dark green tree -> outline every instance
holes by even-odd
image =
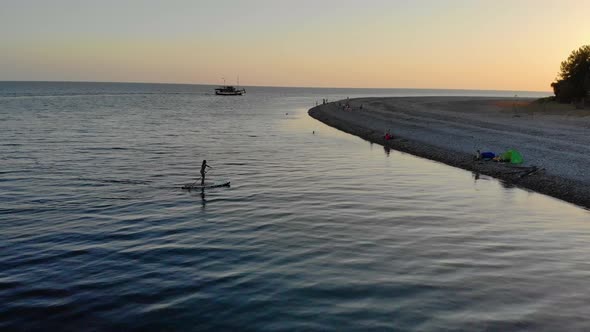
[[[590,45],[585,45],[576,50],[573,51],[566,60],[561,63],[560,70],[556,81],[551,84],[555,94],[556,98],[559,102],[568,102],[584,100],[590,92]]]

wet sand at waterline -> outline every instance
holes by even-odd
[[[575,110],[571,105],[537,104],[534,99],[522,98],[458,97],[394,97],[390,98],[359,98],[339,101],[312,108],[308,113],[313,117],[336,128],[388,147],[479,173],[493,176],[513,184],[559,198],[586,207],[590,207],[590,177],[586,171],[590,162],[590,110]],[[522,165],[515,165],[485,161],[474,161],[474,155],[478,149],[482,151],[492,151],[498,154],[510,149],[521,151],[525,161]],[[387,130],[394,136],[394,140],[385,140],[384,135]],[[347,102],[351,107],[345,108]]]

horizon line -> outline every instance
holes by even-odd
[[[336,87],[314,86],[282,86],[260,85],[241,85],[239,86],[246,87],[277,88],[297,88],[320,89],[354,89],[377,90],[444,90],[467,91],[502,91],[509,92],[507,91],[552,93],[551,89],[543,91],[539,90],[528,90],[506,89],[483,89],[461,88],[424,88],[402,87],[404,88],[396,87]],[[74,80],[70,81],[54,80],[0,80],[0,83],[12,82],[19,83],[99,83],[122,84],[149,84],[172,85],[188,85],[215,86],[219,86],[219,84],[204,83],[178,83],[164,82],[114,81],[82,81]]]

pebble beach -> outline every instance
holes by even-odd
[[[312,108],[308,113],[313,117],[331,126],[384,146],[482,174],[493,176],[513,185],[526,188],[586,207],[590,207],[590,177],[586,171],[590,160],[590,113],[586,110],[575,110],[571,105],[541,104],[530,98],[452,97],[394,97],[390,98],[360,98],[336,101]],[[477,150],[492,151],[498,154],[513,148],[521,152],[525,161],[519,165],[473,160]],[[389,141],[383,138],[388,131],[395,137]]]

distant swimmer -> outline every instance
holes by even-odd
[[[201,185],[204,186],[205,178],[206,172],[207,174],[206,167],[211,168],[211,166],[207,165],[207,161],[205,160],[203,160],[200,172],[201,176]]]

